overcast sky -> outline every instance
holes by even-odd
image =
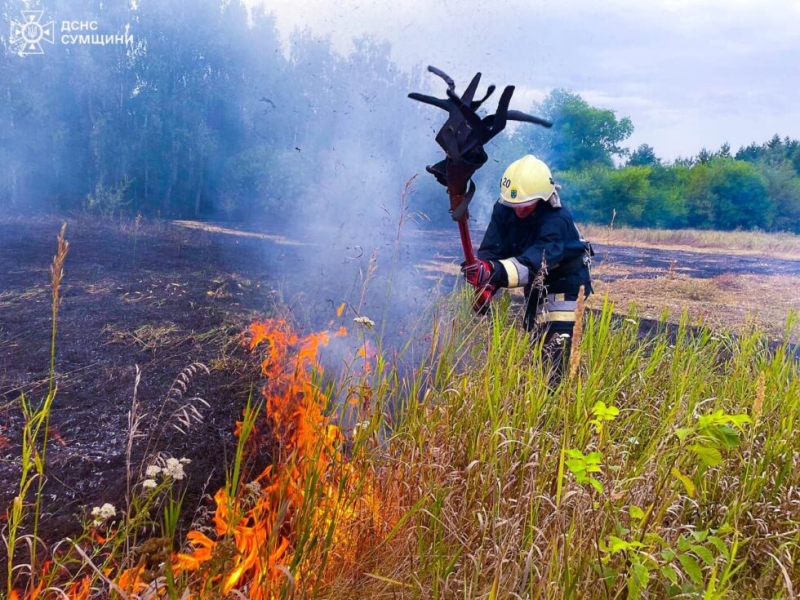
[[[393,59],[404,71],[432,64],[451,74],[462,87],[477,70],[485,73],[483,82],[518,86],[511,108],[527,110],[533,100],[541,100],[552,88],[565,88],[579,93],[593,105],[615,110],[618,116],[630,116],[636,129],[628,145],[651,144],[659,156],[669,159],[696,154],[702,146],[714,150],[727,140],[734,150],[745,143],[766,141],[775,133],[800,139],[800,105],[796,96],[800,83],[800,0],[571,0],[494,0],[248,0],[264,4],[276,17],[282,35],[302,26],[331,39],[337,49],[346,54],[354,37],[365,34],[391,43]],[[431,78],[439,96],[442,82]]]

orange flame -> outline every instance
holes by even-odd
[[[357,549],[352,546],[359,539],[352,531],[366,520],[376,521],[379,504],[370,481],[361,479],[358,494],[353,488],[359,478],[340,451],[343,434],[324,412],[329,400],[315,383],[314,374],[323,372],[317,360],[319,348],[328,344],[329,334],[323,332],[300,338],[292,333],[285,321],[270,320],[251,325],[250,348],[263,347],[262,373],[268,380],[263,389],[268,417],[281,454],[279,464],[268,468],[246,487],[258,495],[255,499],[246,496],[231,498],[223,488],[215,497],[217,508],[214,519],[217,542],[198,532],[192,532],[188,539],[194,552],[177,555],[175,570],[199,571],[214,558],[222,539],[233,539],[237,554],[221,580],[223,595],[237,588],[256,600],[277,598],[284,585],[310,590],[326,573],[322,565],[352,560]],[[334,552],[331,558],[313,548],[327,538]],[[288,584],[288,569],[293,563],[295,567]],[[334,336],[346,335],[342,327]],[[307,541],[312,537],[317,540],[312,544]]]
[[[263,390],[268,421],[262,431],[272,431],[277,449],[272,463],[250,482],[235,482],[236,495],[231,495],[226,487],[215,494],[214,535],[192,530],[186,537],[190,551],[173,555],[172,574],[187,577],[191,594],[183,597],[200,599],[227,595],[233,591],[252,600],[271,600],[281,597],[287,585],[304,596],[331,574],[358,563],[359,555],[373,546],[380,519],[380,504],[370,470],[356,468],[341,451],[344,436],[326,413],[329,401],[317,383],[323,371],[317,359],[319,349],[330,341],[327,331],[299,338],[285,321],[272,319],[250,325],[246,344],[262,353],[261,369],[266,381]],[[154,590],[142,564],[118,572],[115,585],[129,595],[146,591],[151,598],[169,597],[165,585]],[[90,577],[72,582],[64,592],[72,600],[87,600],[92,596]],[[375,350],[365,342],[358,354],[365,362],[364,376],[369,374],[369,361],[375,357]],[[33,600],[41,594],[41,584],[25,593],[24,600]],[[362,386],[362,399],[372,393],[365,381]],[[347,335],[343,326],[333,337]],[[242,422],[238,422],[237,435],[241,433]],[[15,591],[13,600],[21,600]]]

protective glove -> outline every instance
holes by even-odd
[[[487,261],[481,259],[477,259],[474,263],[470,264],[462,263],[461,268],[462,273],[467,282],[477,289],[483,288],[489,285],[496,270],[495,262]]]
[[[489,286],[482,289],[476,290],[476,294],[473,301],[472,308],[476,314],[483,315],[488,312],[491,302],[498,289],[493,286]]]

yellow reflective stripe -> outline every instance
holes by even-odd
[[[498,261],[503,265],[507,275],[508,283],[507,287],[512,288],[519,287],[519,273],[515,263],[508,259]]]
[[[553,312],[546,311],[537,315],[537,323],[558,322],[575,322],[575,316],[574,312],[553,311]]]
[[[548,314],[547,320],[550,321],[566,322],[575,321],[575,316],[574,312],[565,312],[558,311],[546,313]]]
[[[577,305],[577,301],[571,300],[566,300],[566,293],[547,294],[544,302],[540,306],[536,319],[537,323],[543,324],[550,322],[575,322],[575,312]]]
[[[530,273],[529,269],[516,258],[511,258],[509,259],[504,259],[499,261],[503,266],[506,272],[508,280],[507,288],[514,288],[527,285],[529,283]]]

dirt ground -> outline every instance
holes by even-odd
[[[795,320],[791,329],[787,329],[789,313],[799,314],[800,308],[800,260],[684,252],[671,252],[651,249],[608,247],[608,258],[594,269],[595,294],[591,306],[598,306],[606,294],[614,303],[618,312],[625,313],[632,309],[642,319],[659,319],[666,311],[671,322],[677,322],[685,311],[693,322],[743,335],[755,327],[767,333],[773,343],[788,339],[795,343],[800,342],[800,328]]]
[[[59,317],[56,362],[58,392],[52,413],[52,443],[48,449],[48,478],[44,490],[43,537],[50,542],[75,533],[80,516],[103,502],[119,503],[124,496],[128,422],[138,365],[142,377],[137,391],[144,436],[135,443],[131,464],[139,466],[147,440],[164,430],[154,449],[178,458],[190,458],[185,509],[190,515],[224,482],[224,471],[235,444],[233,432],[249,393],[259,383],[255,360],[244,351],[240,335],[249,322],[272,313],[292,291],[285,289],[277,270],[279,262],[299,274],[312,270],[318,248],[308,252],[309,244],[270,232],[243,231],[231,226],[181,222],[99,223],[87,217],[68,219],[69,254],[66,263]],[[788,310],[799,308],[800,260],[598,245],[594,274],[597,305],[607,293],[623,314],[634,301],[642,317],[657,318],[666,307],[676,320],[683,309],[720,327],[734,328],[753,315],[776,337],[780,337]],[[49,271],[62,218],[19,219],[0,219],[0,504],[5,507],[17,492],[22,424],[19,400],[21,393],[35,404],[46,394],[51,330]],[[407,231],[408,254],[422,280],[454,283],[458,273],[459,247],[456,231]],[[173,409],[178,401],[192,403],[204,417],[184,435],[173,429],[161,411]],[[331,277],[318,277],[312,281],[323,308],[318,315],[331,314],[337,301],[322,288]],[[197,362],[210,369],[196,368],[186,391],[175,392],[175,377]],[[338,266],[363,273],[368,248],[361,263]],[[318,308],[300,300],[295,309],[312,312]],[[353,249],[341,242],[344,257],[354,257]]]
[[[659,320],[666,310],[669,322],[677,323],[685,311],[693,324],[702,323],[736,333],[744,332],[755,326],[768,333],[773,341],[784,340],[787,320],[790,312],[800,313],[800,257],[755,253],[751,250],[724,252],[701,248],[697,250],[635,246],[625,246],[621,242],[612,244],[592,243],[597,255],[593,259],[592,275],[595,294],[590,299],[588,307],[599,308],[606,297],[614,304],[616,313],[627,314],[632,310],[642,319]],[[433,237],[437,250],[436,258],[425,265],[432,272],[443,270],[458,275],[458,249],[445,231]],[[795,343],[800,342],[800,328],[796,323],[788,337]],[[474,238],[480,239],[480,231]]]
[[[66,232],[70,247],[66,262],[58,324],[56,370],[58,390],[52,413],[52,443],[48,448],[42,536],[49,542],[74,533],[80,514],[107,501],[118,506],[124,496],[127,434],[137,366],[142,372],[137,394],[144,436],[134,444],[133,465],[138,466],[147,441],[164,429],[156,450],[193,461],[186,467],[188,492],[185,505],[190,513],[199,505],[203,489],[213,494],[224,481],[224,469],[234,443],[233,430],[257,375],[253,360],[246,355],[238,337],[249,322],[272,311],[274,293],[268,284],[267,264],[261,258],[263,240],[202,233],[168,224],[118,226],[71,219]],[[0,221],[0,487],[0,504],[5,507],[17,491],[22,420],[18,404],[21,393],[36,406],[47,392],[51,327],[49,270],[61,221],[54,219]],[[187,400],[201,412],[204,420],[182,435],[169,424],[165,414]],[[179,374],[197,362],[210,369],[195,368],[186,391],[172,386]]]

